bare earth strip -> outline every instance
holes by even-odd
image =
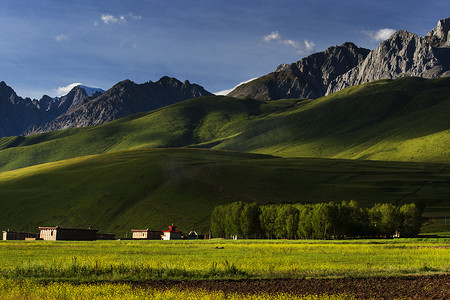
[[[356,298],[365,299],[371,298],[380,299],[450,299],[450,274],[443,274],[441,275],[417,276],[411,276],[380,278],[348,278],[326,279],[268,279],[234,280],[152,280],[136,283],[141,287],[146,287],[160,289],[189,289],[194,290],[199,289],[209,291],[222,291],[226,293],[249,294],[256,294],[263,293],[267,294],[288,293],[295,295],[328,295],[345,294]]]

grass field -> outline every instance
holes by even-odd
[[[399,239],[395,240],[325,241],[248,240],[236,241],[225,240],[197,241],[108,241],[86,242],[44,242],[4,241],[0,243],[1,266],[0,273],[3,277],[13,279],[32,279],[40,281],[68,281],[73,282],[96,281],[136,280],[165,278],[169,279],[256,278],[290,278],[309,277],[313,278],[332,277],[356,277],[391,276],[413,274],[450,273],[450,239]]]
[[[312,203],[333,201],[356,200],[363,206],[371,206],[375,203],[391,203],[397,205],[414,202],[424,207],[427,218],[434,220],[422,228],[422,232],[450,232],[450,225],[445,223],[445,213],[450,214],[450,208],[448,204],[450,164],[408,163],[306,158],[280,158],[264,155],[202,149],[143,149],[117,152],[94,156],[83,157],[0,173],[0,228],[35,232],[38,226],[94,227],[103,232],[114,232],[119,239],[132,229],[143,229],[147,228],[163,230],[173,222],[186,233],[192,230],[207,233],[210,227],[210,214],[215,206],[238,201],[265,203]]]
[[[231,289],[222,290],[195,288],[180,288],[177,284],[185,280],[210,280],[269,279],[274,280],[298,278],[345,278],[356,277],[371,278],[382,277],[388,280],[392,276],[441,274],[450,272],[450,239],[408,239],[386,240],[334,241],[243,240],[238,241],[216,239],[196,241],[125,241],[67,242],[24,241],[0,241],[0,299],[231,299],[354,299],[352,293],[327,291],[318,295],[313,292],[303,294],[277,293],[254,290],[259,285],[257,280],[249,294],[235,291]],[[164,280],[155,287],[146,285],[147,280]],[[422,288],[429,289],[430,283]],[[445,291],[433,291],[438,294]],[[205,284],[211,286],[215,283]]]

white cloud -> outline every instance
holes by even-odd
[[[394,29],[386,28],[375,31],[371,31],[367,30],[368,31],[361,31],[371,39],[375,41],[380,42],[390,38],[391,35],[397,31]]]
[[[73,83],[66,86],[60,87],[59,87],[55,90],[58,97],[61,96],[63,96],[69,93],[73,88],[77,86],[82,85],[82,83]]]
[[[314,51],[315,47],[315,43],[307,40],[304,40],[305,47],[308,52],[310,52]]]
[[[134,20],[138,20],[142,19],[142,16],[137,16],[131,13],[127,14],[129,15],[124,15],[116,16],[109,14],[102,14],[101,19],[101,21],[105,24],[116,24],[125,23],[130,19]],[[93,23],[95,26],[99,25],[99,23],[97,21]]]
[[[125,17],[123,16],[116,17],[112,15],[106,14],[102,14],[101,19],[105,24],[106,24],[125,23],[126,21]]]
[[[65,35],[65,34],[61,34],[57,36],[56,35],[55,40],[59,42],[64,41],[69,39],[68,36]]]
[[[246,83],[250,82],[258,78],[253,78],[251,79],[240,83],[234,87],[230,89],[224,90],[214,93],[216,95],[226,95],[228,94],[241,85],[245,84]]]
[[[305,40],[304,39],[303,43],[298,41],[283,38],[278,32],[279,31],[274,31],[267,35],[262,38],[266,42],[276,41],[280,44],[283,44],[289,46],[293,48],[300,54],[308,54],[313,52],[315,47],[315,43],[311,41]]]
[[[273,32],[272,32],[268,35],[263,37],[263,39],[267,42],[271,41],[272,40],[277,40],[281,38],[281,37],[278,32],[279,31],[275,31]]]

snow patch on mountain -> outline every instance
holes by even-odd
[[[224,90],[217,92],[213,93],[216,95],[223,95],[223,96],[227,95],[237,88],[238,87],[242,85],[250,82],[258,78],[253,78],[251,79],[250,79],[246,81],[240,83],[234,87],[230,89]]]
[[[57,97],[63,96],[68,94],[74,87],[79,86],[85,90],[88,96],[90,96],[96,92],[104,93],[104,90],[100,88],[95,87],[91,87],[84,85],[81,83],[74,83],[67,85],[68,86],[59,87],[55,90],[57,94]]]

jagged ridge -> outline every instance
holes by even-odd
[[[142,84],[137,84],[129,80],[125,80],[118,83],[103,94],[89,101],[80,102],[79,105],[73,106],[57,118],[43,126],[35,127],[25,133],[26,135],[70,128],[83,127],[103,124],[110,121],[136,113],[151,110],[192,98],[203,96],[213,95],[197,84],[191,84],[188,80],[181,82],[174,78],[166,77],[162,77],[159,81],[155,82],[150,81]]]
[[[273,100],[285,98],[306,98],[313,99],[339,91],[350,86],[381,79],[393,79],[408,76],[416,76],[426,78],[436,78],[450,75],[450,41],[448,37],[450,29],[450,18],[439,21],[436,27],[423,38],[403,30],[398,31],[387,40],[382,42],[375,50],[371,51],[358,47],[351,43],[346,43],[340,46],[330,47],[326,51],[311,55],[295,63],[281,65],[273,72],[238,87],[227,95],[235,97],[265,100]]]
[[[352,43],[344,43],[343,45],[331,47],[322,52],[311,55],[295,63],[289,64],[282,64],[273,72],[248,83],[240,86],[228,94],[229,96],[243,98],[249,98],[261,100],[272,100],[286,98],[317,98],[325,95],[328,84],[339,75],[344,73],[354,67],[366,57],[370,50],[358,47]]]
[[[0,82],[0,136],[28,135],[76,127],[82,127],[101,124],[135,113],[158,108],[191,98],[203,96],[212,95],[202,87],[187,81],[181,82],[174,78],[162,77],[159,81],[155,82],[150,81],[143,84],[137,84],[129,80],[120,82],[104,93],[99,90],[89,90],[92,94],[88,95],[85,86],[76,86],[65,96],[54,98],[45,95],[39,100],[34,100],[19,97],[11,87],[7,86],[5,82]]]

